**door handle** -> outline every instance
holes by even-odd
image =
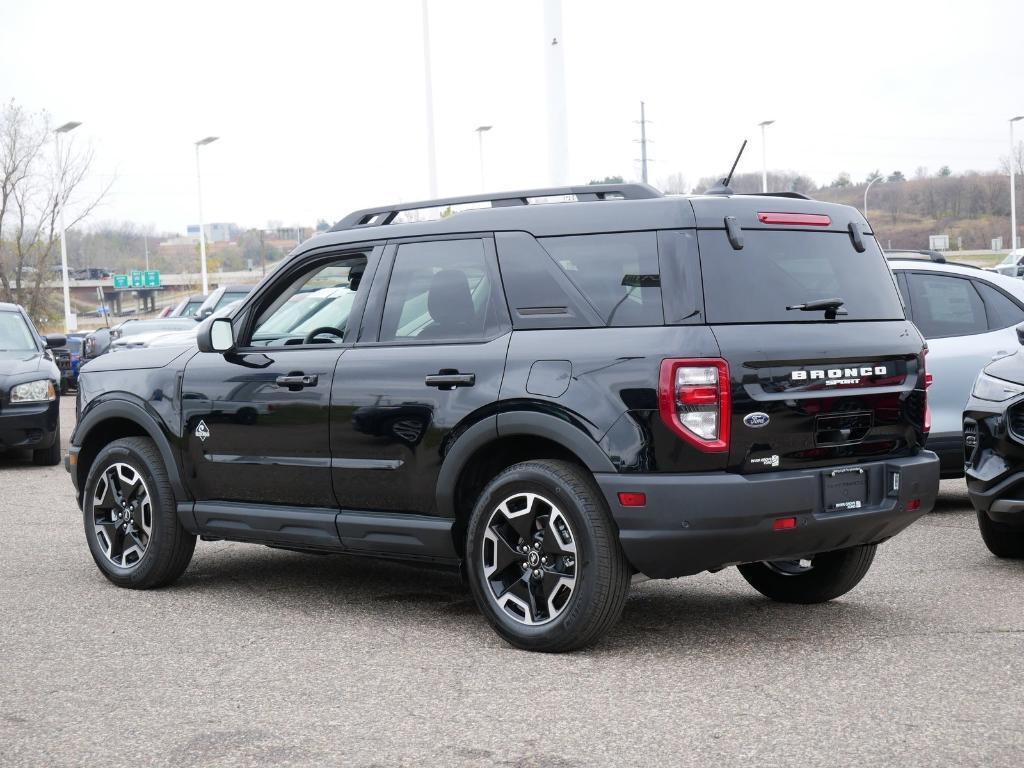
[[[462,373],[453,369],[443,369],[436,374],[426,375],[424,382],[426,386],[435,387],[442,390],[451,390],[461,387],[471,387],[475,385],[475,373]]]
[[[318,382],[318,374],[308,375],[299,373],[279,376],[275,379],[275,383],[281,387],[286,387],[291,391],[298,391],[304,388],[316,386]]]

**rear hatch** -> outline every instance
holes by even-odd
[[[813,202],[766,197],[695,199],[706,318],[717,339],[730,376],[728,467],[733,471],[750,473],[857,463],[910,454],[923,442],[927,421],[922,337],[906,317],[888,265],[865,221],[855,209]]]

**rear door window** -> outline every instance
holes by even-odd
[[[706,313],[709,323],[819,322],[823,319],[824,311],[804,312],[785,308],[821,299],[841,298],[847,314],[838,316],[837,321],[896,320],[905,318],[903,307],[888,265],[873,238],[865,237],[866,251],[857,253],[848,234],[827,232],[743,230],[744,248],[736,251],[730,244],[724,230],[703,230],[698,234]]]
[[[989,329],[984,304],[970,279],[940,274],[910,273],[908,278],[915,323],[926,339],[984,333]]]
[[[656,232],[633,232],[592,235],[538,238],[539,242],[565,274],[609,326],[631,326],[660,325],[664,323]]]

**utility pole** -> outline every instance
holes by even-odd
[[[260,257],[262,277],[266,275],[266,264],[265,251],[264,238],[265,232],[262,228],[260,231]]]
[[[433,96],[429,17],[428,0],[422,0],[422,26],[423,46],[426,125],[428,179],[429,195],[431,199],[437,198],[438,192]]]
[[[569,151],[564,64],[564,41],[562,27],[562,0],[544,0],[545,83],[547,115],[549,183],[555,186],[566,185],[569,180]]]
[[[641,136],[639,142],[641,149],[641,176],[644,183],[648,183],[648,159],[647,148],[648,140],[646,136],[646,125],[651,121],[647,121],[645,117],[645,102],[640,101],[640,120],[634,122],[638,122],[640,126]]]
[[[150,265],[149,261],[148,242],[148,235],[144,235],[144,240],[145,262],[145,267],[146,271],[149,271]]]

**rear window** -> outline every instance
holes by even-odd
[[[609,326],[628,326],[661,325],[664,321],[661,297],[660,277],[656,234],[652,231],[578,236],[541,238],[537,240]]]
[[[837,321],[889,320],[904,319],[903,306],[888,267],[873,238],[865,237],[866,252],[856,252],[848,233],[744,230],[744,249],[733,250],[724,230],[707,230],[698,233],[706,315],[709,323],[815,322],[823,320],[824,312],[791,310],[785,307],[824,299],[841,298],[848,314],[839,316]]]

